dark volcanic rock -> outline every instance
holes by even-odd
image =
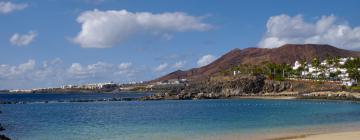
[[[0,135],[0,140],[12,140],[4,135]]]
[[[10,140],[10,138],[9,138],[4,135],[0,135],[0,140]],[[0,131],[4,131],[5,129],[0,122]],[[1,111],[0,113],[2,113]]]
[[[0,131],[4,131],[5,129],[0,123]]]
[[[288,90],[292,90],[292,84],[288,81],[279,81],[267,80],[265,83],[264,87],[263,88],[263,92],[268,93],[275,93],[282,92]]]
[[[193,99],[210,99],[225,98],[233,96],[237,96],[253,94],[260,94],[264,91],[264,86],[270,83],[265,83],[265,77],[261,75],[257,76],[252,76],[238,77],[234,79],[228,80],[216,80],[210,79],[197,81],[188,83],[185,87],[174,90],[169,90],[165,92],[160,93],[149,96],[142,98],[145,100],[150,100],[173,99],[178,99],[182,100]],[[287,85],[283,85],[279,84],[279,87],[274,87],[270,86],[268,87],[272,87],[271,91],[284,91],[290,87]],[[269,89],[266,91],[270,91]],[[270,84],[273,85],[277,84]]]

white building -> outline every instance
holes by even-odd
[[[295,63],[293,67],[294,70],[297,70],[300,66],[301,68],[301,65],[299,61],[295,61]]]
[[[333,73],[338,73],[337,77],[341,80],[343,85],[350,86],[351,86],[356,83],[356,81],[352,79],[349,78],[349,74],[347,73],[347,69],[343,68],[337,67],[334,65],[329,65],[327,61],[325,60],[321,62],[320,65],[325,67],[325,71],[322,71],[318,68],[314,67],[310,64],[305,64],[305,70],[301,72],[301,76],[306,76],[304,77],[310,76],[313,78],[317,78],[321,75],[323,74],[326,78],[330,78],[330,74]],[[341,66],[345,64],[347,60],[351,60],[354,58],[340,58],[338,64]],[[296,70],[302,65],[297,60],[294,64],[293,69]],[[360,68],[359,69],[360,71]]]
[[[240,74],[242,73],[238,70],[234,70],[236,71],[233,71],[233,76],[235,76],[239,74]]]

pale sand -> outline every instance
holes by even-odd
[[[288,134],[290,135],[285,134],[281,134],[280,133],[281,137],[274,135],[268,135],[268,134],[253,136],[244,136],[236,135],[228,136],[216,137],[212,137],[200,138],[200,140],[250,140],[248,139],[255,140],[360,140],[360,131],[353,131],[349,132],[330,133],[322,134],[303,134],[299,133],[298,135]]]
[[[297,99],[295,96],[235,96],[231,98],[236,99],[275,99],[277,100],[282,99],[284,100]]]
[[[290,138],[285,140],[359,140],[360,138],[360,131],[354,131],[352,132],[348,132],[332,133],[326,134],[312,135],[299,137],[295,138]]]
[[[360,140],[360,122],[349,122],[351,123],[336,124],[320,126],[314,126],[301,128],[297,128],[273,129],[262,130],[255,133],[233,133],[222,135],[217,135],[209,137],[208,135],[198,139],[201,140]]]

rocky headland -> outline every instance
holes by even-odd
[[[336,83],[323,81],[321,82],[317,81],[291,80],[277,81],[268,79],[264,76],[259,75],[255,76],[247,76],[220,78],[210,78],[202,80],[191,81],[185,84],[171,85],[162,85],[153,87],[153,90],[157,93],[143,98],[141,100],[161,100],[165,99],[172,100],[180,100],[203,99],[213,99],[236,98],[247,98],[252,97],[256,98],[269,97],[291,97],[303,99],[331,99],[360,100],[359,92],[345,89],[344,87]]]

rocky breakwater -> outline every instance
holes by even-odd
[[[143,100],[151,100],[172,99],[176,100],[197,99],[208,99],[229,98],[237,96],[250,96],[275,95],[278,93],[286,91],[292,91],[292,86],[290,82],[282,81],[277,81],[267,80],[262,74],[257,76],[245,76],[239,77],[218,79],[214,78],[204,79],[205,80],[192,81],[182,86],[178,86],[169,90],[158,93],[151,96],[144,97]]]
[[[0,140],[12,140],[6,136],[2,134],[0,134]],[[0,131],[4,131],[5,129],[0,122]],[[0,110],[0,115],[2,113]]]

